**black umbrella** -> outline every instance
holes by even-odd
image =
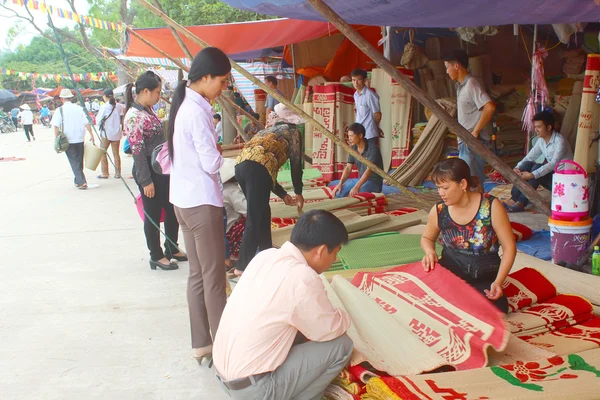
[[[0,89],[0,105],[16,100],[17,98],[14,94],[9,91],[4,89]]]

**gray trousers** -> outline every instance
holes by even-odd
[[[203,205],[192,208],[182,208],[174,207],[176,217],[181,227],[189,262],[189,271],[187,295],[189,309],[192,341],[192,348],[201,348],[211,345],[216,333],[226,302],[226,285],[224,229],[223,224],[223,208],[209,205]]]
[[[329,342],[308,342],[293,346],[283,364],[274,371],[266,374],[258,380],[252,379],[254,383],[245,389],[234,391],[228,389],[220,382],[223,388],[233,400],[321,400],[324,390],[349,362],[353,348],[353,341],[345,334]]]
[[[84,145],[83,141],[82,143],[71,143],[65,153],[67,157],[73,172],[74,176],[74,181],[75,185],[82,185],[87,183],[83,171]]]

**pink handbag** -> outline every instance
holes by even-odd
[[[157,174],[166,175],[170,175],[171,169],[171,163],[168,145],[168,143],[166,142],[157,146],[156,146],[152,153],[151,158],[152,164],[152,168]]]

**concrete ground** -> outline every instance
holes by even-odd
[[[86,191],[75,190],[72,174],[65,155],[54,153],[52,131],[35,125],[36,142],[27,143],[23,132],[0,134],[0,157],[26,157],[25,161],[0,162],[0,201],[2,212],[0,219],[1,288],[0,297],[0,399],[75,399],[204,399],[219,400],[228,398],[219,388],[213,369],[200,368],[192,358],[186,297],[187,263],[181,263],[178,271],[151,271],[148,265],[148,254],[140,220],[131,197],[119,179],[97,180],[97,172],[85,171],[89,185],[100,185]],[[123,156],[124,177],[131,170],[132,158]],[[133,179],[126,182],[137,192]]]

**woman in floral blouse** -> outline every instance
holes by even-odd
[[[481,193],[469,190],[476,186],[467,163],[457,157],[437,163],[432,174],[432,179],[436,184],[443,201],[435,205],[430,212],[427,225],[421,240],[421,246],[425,253],[422,263],[426,271],[432,271],[437,262],[471,285],[495,304],[497,308],[506,313],[508,309],[508,302],[503,295],[502,286],[513,264],[516,254],[516,244],[507,214],[500,201],[488,194]],[[435,243],[440,235],[443,246],[442,257],[438,260],[435,248]],[[498,253],[499,244],[504,250],[501,258]]]
[[[173,270],[179,268],[176,263],[170,261],[171,257],[181,261],[187,261],[186,255],[177,250],[177,245],[179,226],[174,211],[173,206],[169,201],[169,176],[156,174],[151,167],[151,154],[155,147],[165,142],[162,122],[153,111],[152,107],[160,100],[162,83],[159,76],[151,70],[139,76],[135,84],[136,97],[133,101],[133,85],[129,84],[126,89],[126,113],[124,119],[124,133],[129,139],[134,160],[133,171],[134,180],[138,185],[147,217],[144,220],[144,231],[148,248],[150,252],[150,265],[151,269]],[[166,236],[164,253],[160,243],[159,229],[154,223],[159,224],[163,208],[165,212],[164,224]]]

